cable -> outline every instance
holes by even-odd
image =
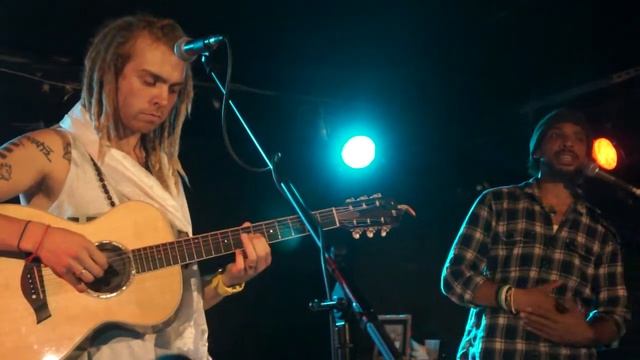
[[[0,67],[0,71],[15,75],[20,77],[24,77],[32,80],[39,81],[45,84],[63,87],[66,89],[79,89],[81,88],[80,84],[76,83],[66,83],[49,80],[43,78],[35,75]]]
[[[221,86],[223,94],[223,99],[221,107],[221,118],[222,134],[226,149],[234,160],[242,167],[249,171],[256,172],[262,172],[267,171],[271,168],[269,166],[261,168],[250,166],[241,159],[234,150],[229,137],[226,117],[227,111],[227,105],[230,101],[228,94],[232,71],[232,53],[230,44],[227,38],[224,38],[224,42],[227,50],[227,70],[224,85]],[[207,63],[208,56],[202,56],[202,62],[207,72],[211,73],[217,82],[213,68]]]

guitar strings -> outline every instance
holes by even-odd
[[[228,254],[242,249],[242,243],[240,239],[240,234],[245,233],[247,229],[255,230],[259,226],[263,231],[252,231],[252,233],[262,233],[270,244],[280,241],[303,236],[308,234],[305,227],[303,233],[295,233],[293,227],[300,227],[304,224],[296,215],[275,220],[259,222],[252,225],[213,232],[190,237],[176,239],[168,242],[156,244],[126,252],[122,255],[109,258],[109,263],[116,266],[129,261],[135,262],[134,256],[138,257],[138,265],[142,261],[151,263],[151,266],[144,266],[152,270],[136,272],[140,274],[168,267],[196,262],[196,259],[189,260],[186,252],[190,250],[197,259],[196,248],[198,247],[202,249],[205,245],[202,240],[208,241],[207,248],[213,249],[214,244],[219,246],[224,252],[211,255],[200,260]],[[378,226],[376,219],[361,220],[357,219],[347,220],[340,220],[338,216],[346,213],[367,210],[367,208],[340,207],[322,210],[315,213],[321,223],[335,217],[341,225],[348,224],[355,227],[364,226]],[[291,227],[291,236],[269,241],[265,224],[276,224],[269,227],[280,230],[280,226]],[[172,263],[172,254],[177,256],[179,262],[168,266],[164,255],[168,255]],[[59,277],[49,269],[48,273],[43,273],[44,280]],[[183,262],[177,252],[180,246],[187,260]],[[232,250],[224,251],[223,243],[232,245]],[[221,239],[221,233],[228,233],[228,239]],[[175,247],[176,253],[171,253],[171,246]],[[156,246],[163,246],[163,249],[155,249]],[[43,266],[43,271],[49,267]],[[217,235],[219,239],[212,239]],[[159,251],[162,257],[157,256]],[[164,265],[160,266],[161,259]],[[149,256],[146,260],[143,256]],[[136,265],[132,264],[135,270]]]
[[[52,270],[45,266],[42,269],[42,278],[49,281],[46,285],[43,281],[41,286],[41,290],[49,295],[55,295],[61,287],[71,286],[63,279],[57,276]],[[196,260],[191,261],[185,261],[178,264],[160,266],[157,268],[151,270],[139,272],[136,271],[133,275],[140,275],[157,270],[165,269],[169,267],[196,262]],[[124,256],[118,256],[110,259],[110,264],[118,264],[124,261],[129,261],[129,255],[127,254]],[[192,249],[198,245],[192,244],[186,244],[185,242],[184,246],[185,252]],[[237,250],[241,250],[241,244],[237,238],[233,241],[238,248]],[[211,256],[212,257],[227,254],[234,252],[235,250],[222,253]],[[290,238],[303,236],[308,233],[302,233],[291,236]],[[56,282],[50,282],[51,279],[60,280]],[[149,261],[153,263],[153,259],[148,259],[144,261]],[[297,225],[300,225],[302,222],[298,220]],[[159,264],[159,259],[156,259],[156,264]],[[239,236],[240,231],[236,232]],[[279,241],[279,240],[276,241],[271,241],[271,243]],[[188,238],[182,240],[188,240]],[[280,240],[286,240],[286,238]]]

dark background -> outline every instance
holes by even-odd
[[[639,81],[634,76],[611,76],[639,65],[637,8],[631,2],[565,1],[400,1],[392,5],[365,1],[203,2],[179,1],[95,1],[33,2],[1,0],[0,5],[0,143],[27,130],[56,123],[79,98],[77,89],[44,83],[8,72],[16,71],[68,84],[79,83],[83,54],[92,35],[107,19],[142,11],[176,19],[192,37],[223,33],[231,40],[233,52],[233,99],[263,142],[268,153],[283,152],[285,166],[311,208],[339,206],[346,197],[381,192],[415,208],[418,218],[408,218],[385,238],[351,240],[344,230],[327,233],[327,239],[346,246],[345,267],[379,314],[412,314],[413,339],[442,338],[442,352],[452,358],[466,322],[466,309],[453,305],[439,290],[439,275],[453,238],[475,197],[485,188],[525,181],[529,134],[536,121],[552,108],[569,104],[586,112],[597,133],[613,138],[623,154],[615,175],[633,184],[640,184],[638,147]],[[326,314],[312,313],[305,308],[309,300],[323,296],[318,250],[309,238],[273,244],[273,264],[264,274],[250,282],[244,292],[225,300],[208,312],[212,355],[217,359],[327,359],[330,355]],[[248,173],[233,162],[223,146],[216,103],[220,97],[213,87],[197,86],[193,115],[185,125],[181,156],[192,185],[188,192],[196,233],[290,215],[292,211],[275,189],[269,173]],[[635,311],[639,296],[638,202],[609,186],[592,181],[586,183],[587,193],[617,227],[623,243],[628,286]],[[376,138],[379,155],[371,168],[349,172],[336,160],[340,142],[355,128]],[[604,355],[610,359],[638,358],[640,336],[634,319],[618,349]],[[262,165],[230,116],[232,139],[239,153],[251,164]],[[370,358],[370,343],[353,326],[358,358]],[[198,81],[209,84],[198,63],[193,64]],[[219,263],[202,263],[204,272],[214,271]]]

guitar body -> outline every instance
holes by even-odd
[[[152,331],[171,320],[179,305],[182,294],[182,273],[180,265],[232,253],[243,248],[241,233],[259,233],[270,243],[307,235],[307,229],[297,215],[175,240],[171,226],[159,210],[145,202],[131,201],[118,206],[96,220],[83,224],[66,221],[42,211],[16,205],[0,205],[0,213],[22,219],[45,223],[82,234],[97,245],[109,260],[110,266],[102,277],[87,285],[91,289],[85,293],[79,293],[45,266],[37,263],[26,264],[22,255],[15,252],[0,252],[0,325],[1,356],[16,359],[60,359],[68,355],[100,326],[115,323],[144,332]],[[397,219],[405,212],[416,215],[410,207],[386,201],[378,194],[347,200],[346,206],[315,211],[314,216],[323,230],[347,227],[357,239],[364,231],[370,238],[378,230],[383,237],[397,223]]]
[[[132,270],[125,286],[109,294],[93,292],[79,293],[45,266],[41,266],[40,277],[34,281],[43,282],[44,296],[50,315],[44,319],[38,319],[33,305],[29,303],[24,289],[25,273],[25,262],[22,258],[6,257],[7,253],[0,255],[0,318],[3,323],[0,327],[3,355],[16,359],[57,359],[67,355],[98,327],[105,324],[118,323],[144,332],[171,319],[179,305],[182,293],[182,280],[181,267],[177,265],[138,274]],[[125,249],[133,249],[175,240],[170,225],[161,213],[151,205],[141,202],[127,202],[94,221],[82,224],[66,221],[39,210],[17,205],[0,205],[0,213],[19,218],[45,223],[55,227],[60,227],[82,234],[95,243],[107,241],[122,245]]]

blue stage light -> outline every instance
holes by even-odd
[[[364,168],[371,164],[375,157],[375,144],[368,136],[354,136],[347,141],[343,147],[341,153],[344,163],[350,167],[356,169]]]

